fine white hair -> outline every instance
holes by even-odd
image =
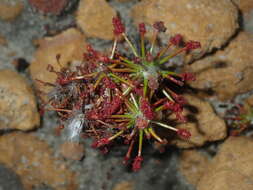
[[[83,128],[86,123],[86,121],[84,115],[85,114],[77,113],[76,114],[75,114],[68,120],[64,128],[65,129],[65,133],[64,137],[65,137],[67,141],[75,142],[79,142],[80,140],[80,136]]]

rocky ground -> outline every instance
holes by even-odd
[[[230,108],[234,103],[243,103],[246,99],[252,107],[253,81],[251,74],[253,70],[253,0],[183,0],[179,1],[167,0],[54,0],[1,0],[0,5],[0,151],[0,189],[14,190],[19,189],[52,190],[151,190],[156,189],[163,190],[167,189],[174,190],[253,190],[253,157],[251,153],[253,143],[251,131],[240,137],[234,137],[228,136],[228,127],[223,119],[226,109]],[[171,36],[178,33],[182,34],[186,40],[193,40],[200,41],[202,45],[201,50],[195,51],[180,59],[180,64],[185,66],[181,69],[196,73],[197,80],[190,84],[192,91],[186,97],[190,104],[185,110],[185,115],[193,119],[189,123],[178,126],[188,129],[192,134],[190,141],[176,140],[172,142],[173,146],[167,147],[163,155],[156,151],[151,144],[144,149],[145,159],[143,167],[139,172],[135,173],[121,163],[126,147],[116,147],[107,155],[103,155],[90,147],[90,139],[84,139],[82,147],[65,143],[63,137],[59,136],[56,129],[58,124],[55,113],[49,111],[41,118],[37,106],[38,102],[39,90],[49,91],[35,79],[53,82],[55,78],[53,74],[46,71],[47,63],[58,67],[55,55],[61,54],[61,64],[66,65],[70,62],[74,63],[81,59],[87,43],[91,43],[95,48],[106,51],[110,49],[113,40],[111,21],[113,16],[118,14],[121,16],[130,35],[136,36],[136,26],[140,21],[151,25],[154,21],[163,20],[168,30],[161,40],[165,41]]]

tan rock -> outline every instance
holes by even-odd
[[[249,96],[246,100],[246,102],[249,106],[253,106],[253,95]]]
[[[4,46],[7,45],[7,41],[5,37],[1,35],[0,36],[0,46]]]
[[[112,189],[115,190],[133,190],[134,188],[134,186],[133,182],[126,181],[122,181],[124,182],[121,182],[115,185],[116,186]]]
[[[179,128],[183,128],[189,130],[192,136],[188,140],[176,139],[172,141],[172,143],[181,148],[183,148],[198,147],[203,145],[207,142],[215,141],[223,139],[226,137],[227,133],[226,125],[224,121],[216,115],[212,107],[209,103],[202,100],[193,96],[187,95],[185,97],[189,104],[189,108],[185,108],[185,110],[183,114],[184,115],[190,119],[187,123],[180,124],[176,127]]]
[[[157,21],[163,21],[167,29],[166,34],[171,35],[179,34],[183,35],[186,41],[190,40],[199,41],[203,47],[194,51],[185,59],[188,61],[201,56],[205,53],[210,51],[215,48],[219,48],[226,43],[229,38],[233,35],[238,27],[237,17],[238,17],[237,9],[231,1],[227,0],[183,0],[177,1],[155,0],[147,0],[139,3],[133,8],[132,15],[136,24],[143,22],[151,25]]]
[[[246,14],[253,9],[253,0],[232,0],[232,2],[234,2],[242,12],[244,14]]]
[[[76,29],[69,29],[56,36],[45,38],[38,41],[39,47],[34,56],[34,60],[31,64],[30,69],[31,76],[35,83],[36,88],[47,93],[51,88],[43,85],[39,82],[35,80],[38,79],[45,82],[49,82],[54,83],[56,78],[56,75],[47,71],[48,64],[51,64],[57,71],[61,70],[56,58],[59,53],[61,55],[60,60],[61,66],[65,66],[69,63],[82,60],[86,45],[84,36]]]
[[[0,70],[0,129],[13,129],[26,130],[30,130],[39,125],[40,119],[37,109],[35,97],[32,90],[30,86],[24,78],[17,73],[13,71],[9,70]]]
[[[24,186],[28,190],[32,190],[34,186],[38,186],[42,184],[45,184],[57,190],[72,190],[76,189],[74,180],[75,174],[69,170],[66,165],[62,162],[60,158],[54,157],[52,151],[46,143],[40,140],[36,137],[30,134],[18,133],[12,133],[0,137],[0,152],[3,152],[0,156],[0,162],[4,164],[9,168],[13,170],[19,175]]]
[[[19,0],[1,0],[0,5],[0,19],[6,21],[11,21],[13,20],[22,13],[23,7],[23,3]]]
[[[184,175],[189,183],[194,185],[195,186],[196,186],[199,180],[205,172],[207,168],[208,162],[209,162],[207,156],[204,155],[195,150],[185,150],[187,151],[183,151],[180,157],[180,161],[179,168],[180,172]]]
[[[83,30],[88,37],[101,38],[101,39],[110,40],[114,38],[113,33],[112,18],[116,15],[116,11],[104,0],[96,0],[96,3],[94,3],[94,0],[81,0],[79,4],[79,8],[78,9],[76,18],[78,26]]]
[[[123,3],[132,1],[134,0],[117,0],[118,2],[122,2]]]
[[[218,51],[214,56],[209,56],[194,63],[186,70],[196,73],[197,80],[191,83],[192,86],[199,89],[203,89],[212,88],[216,94],[221,100],[225,100],[233,98],[236,95],[240,93],[244,93],[252,89],[253,89],[253,77],[252,79],[253,68],[252,64],[253,60],[253,53],[252,55],[253,47],[253,35],[242,32],[231,42],[225,50]]]
[[[211,162],[202,178],[200,180],[197,187],[197,190],[249,190],[253,189],[253,156],[251,153],[253,144],[253,140],[249,138],[243,137],[231,137],[222,144],[218,153]]]
[[[73,142],[66,142],[62,144],[60,149],[61,151],[61,153],[65,158],[75,160],[81,160],[83,158],[84,154],[84,146],[81,144]]]

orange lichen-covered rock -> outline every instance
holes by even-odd
[[[116,11],[104,0],[96,0],[96,3],[94,3],[94,0],[81,0],[79,4],[79,8],[78,9],[76,18],[78,26],[83,30],[85,34],[89,37],[101,38],[102,39],[109,40],[113,39],[114,35],[113,34],[112,18],[116,16]]]
[[[5,37],[1,35],[0,36],[0,46],[4,46],[7,45],[7,41]]]
[[[62,144],[60,149],[61,153],[65,158],[75,160],[81,160],[83,158],[84,154],[84,146],[82,144],[75,142],[69,142],[67,141]]]
[[[151,25],[157,21],[163,21],[167,29],[166,34],[174,36],[175,34],[179,34],[183,35],[186,41],[191,40],[201,42],[202,48],[192,52],[186,57],[186,61],[190,61],[194,58],[198,58],[207,52],[211,51],[215,48],[219,48],[228,41],[235,32],[238,27],[238,10],[230,0],[182,0],[178,1],[156,0],[147,0],[139,2],[133,9],[132,15],[136,24],[143,22]]]
[[[253,0],[232,0],[238,7],[242,12],[244,14],[250,13],[248,12],[252,10],[253,10]]]
[[[40,118],[37,110],[37,106],[34,94],[31,87],[25,79],[24,77],[13,71],[5,69],[6,70],[0,70],[0,129],[9,129],[30,130],[34,128],[40,124]]]
[[[20,0],[1,0],[0,3],[0,19],[6,21],[12,21],[19,16],[22,12],[24,7],[22,1]]]
[[[185,176],[187,181],[191,184],[195,185],[196,186],[198,182],[205,172],[207,168],[207,166],[209,162],[208,157],[195,150],[184,150],[180,156],[179,171]]]
[[[0,150],[3,154],[0,155],[0,162],[9,168],[13,170],[19,175],[24,186],[27,190],[31,190],[35,187],[40,185],[45,184],[57,190],[76,190],[75,179],[75,173],[69,170],[62,160],[60,158],[54,157],[52,150],[49,147],[46,142],[40,140],[36,137],[31,134],[17,133],[11,133],[11,134],[0,136]]]
[[[203,175],[200,180],[197,186],[197,190],[249,190],[253,189],[253,178],[252,180],[253,172],[253,154],[251,154],[253,144],[253,140],[251,138],[243,137],[231,137],[224,142],[221,146],[216,156],[211,161]]]
[[[134,189],[134,185],[133,182],[127,181],[123,181],[119,183],[114,186],[113,190],[133,190]]]
[[[242,32],[223,50],[218,51],[215,55],[209,56],[205,58],[195,62],[185,69],[196,74],[196,80],[190,83],[190,85],[198,89],[212,89],[219,99],[223,100],[227,100],[233,98],[236,94],[244,93],[252,89],[253,89],[253,77],[252,79],[253,68],[252,64],[253,60],[253,35],[249,34],[245,32]]]

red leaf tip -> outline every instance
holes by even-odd
[[[191,136],[191,134],[188,130],[184,129],[178,129],[177,132],[178,136],[182,137],[180,138],[189,139]]]
[[[118,17],[113,17],[112,21],[114,29],[113,31],[116,36],[120,35],[125,32],[125,28],[120,18]]]
[[[165,27],[164,22],[160,21],[158,21],[154,23],[153,26],[158,32],[166,32],[167,28]]]
[[[110,143],[110,140],[107,138],[103,138],[101,139],[100,139],[96,141],[92,144],[92,148],[98,148],[102,146],[106,145]]]
[[[144,35],[146,32],[146,28],[144,23],[140,23],[139,26],[139,31],[141,35]]]
[[[201,48],[201,46],[200,42],[194,41],[190,41],[186,43],[185,47],[187,51],[193,50],[199,48]]]
[[[136,156],[132,165],[132,170],[135,172],[139,171],[141,168],[141,164],[143,160],[142,156],[137,156],[137,158]]]
[[[177,33],[174,37],[170,38],[170,43],[176,46],[180,44],[181,43],[183,38],[182,35],[178,34]]]

